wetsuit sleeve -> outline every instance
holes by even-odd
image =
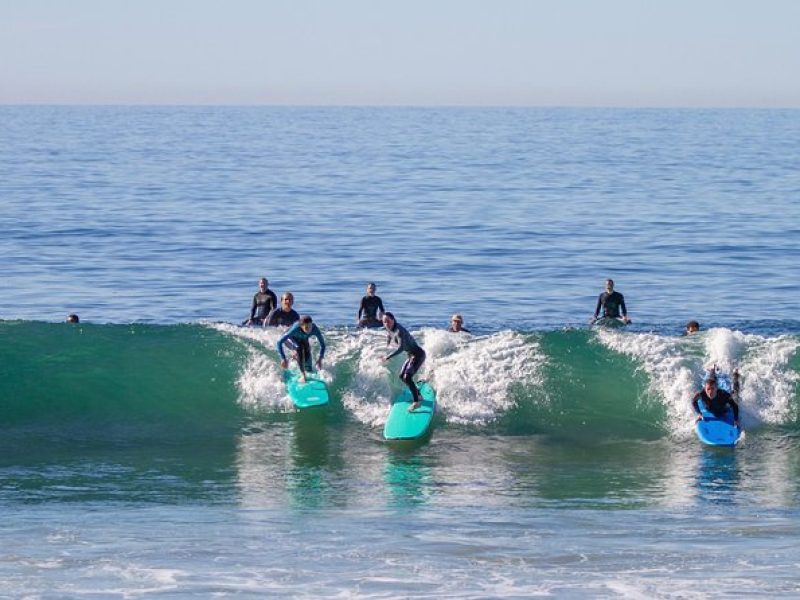
[[[402,352],[402,346],[399,346],[395,351],[388,355],[387,360],[392,358],[396,356]]]
[[[277,318],[276,311],[279,309],[274,309],[267,315],[266,320],[266,322],[268,326],[276,326],[277,324]]]
[[[319,328],[314,324],[314,330],[312,333],[316,338],[319,342],[320,346],[319,360],[322,360],[325,354],[326,346],[324,338]]]
[[[271,306],[267,312],[267,314],[269,314],[278,307],[277,297],[275,293],[271,290],[268,291],[270,298],[271,302]]]
[[[602,305],[603,294],[601,293],[598,297],[596,308],[594,312],[594,318],[596,319],[598,316],[600,312]]]
[[[361,320],[362,314],[365,310],[365,303],[366,297],[362,297],[357,317],[357,318]]]
[[[624,297],[621,293],[620,295],[620,302],[621,314],[625,317],[627,316],[627,312]]]
[[[381,316],[382,315],[386,312],[383,305],[382,301],[379,297],[378,300],[378,307],[380,311]]]
[[[732,398],[730,394],[727,395],[726,401],[730,406],[732,410],[734,419],[737,422],[739,418],[739,408],[737,402]]]
[[[253,298],[250,315],[250,320],[254,319],[256,310],[257,308],[257,294],[255,294]]]
[[[280,356],[282,360],[286,360],[286,356],[283,347],[285,342],[289,340],[297,329],[297,326],[293,325],[277,342],[277,348]]]
[[[396,356],[402,352],[402,341],[398,339],[399,343],[398,344],[398,348],[387,356],[387,360],[388,360]],[[394,339],[399,338],[399,336],[390,332],[387,336],[387,346],[391,344]]]

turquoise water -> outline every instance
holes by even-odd
[[[283,596],[316,597],[659,597],[796,595],[800,505],[798,260],[800,253],[797,152],[800,111],[686,110],[0,107],[0,214],[4,285],[0,300],[0,589],[10,597]],[[262,274],[276,291],[293,290],[299,311],[313,313],[329,343],[324,371],[332,402],[322,411],[297,413],[285,393],[274,347],[278,331],[238,328]],[[437,390],[439,410],[431,439],[387,446],[380,436],[402,358],[385,365],[383,335],[353,330],[358,301],[372,279],[389,310],[413,331],[429,356],[421,375]],[[704,449],[693,436],[689,399],[710,363],[743,372],[742,419],[747,436],[735,450]],[[626,295],[633,325],[623,330],[592,330],[585,327],[606,276]],[[462,312],[474,336],[455,336],[442,331],[452,311]],[[700,335],[678,336],[689,317],[702,322]],[[81,314],[80,325],[61,323],[68,311]]]

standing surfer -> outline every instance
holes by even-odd
[[[388,333],[386,345],[397,344],[397,349],[383,359],[384,363],[402,352],[407,352],[407,358],[400,371],[399,377],[408,387],[412,393],[413,401],[408,411],[414,411],[420,406],[421,402],[420,392],[414,382],[413,377],[425,361],[426,355],[424,351],[417,343],[413,336],[403,326],[398,323],[391,312],[385,312],[382,321],[384,326]]]
[[[284,348],[284,344],[289,345],[294,352],[301,373],[300,378],[302,382],[306,383],[306,371],[313,371],[312,362],[312,356],[309,339],[315,336],[320,346],[319,356],[315,364],[318,369],[322,368],[322,363],[326,347],[324,338],[321,332],[309,315],[303,315],[277,342],[278,351],[281,357],[281,367],[285,369],[289,367]]]

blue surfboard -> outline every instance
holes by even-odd
[[[412,393],[407,387],[398,395],[390,410],[384,429],[384,438],[388,440],[411,440],[423,437],[429,430],[435,410],[436,402],[436,395],[434,389],[426,382],[420,381],[416,383],[423,401],[414,412],[408,412],[412,402]]]
[[[701,442],[711,446],[732,447],[738,443],[741,435],[741,429],[734,425],[733,412],[729,407],[721,417],[717,417],[709,411],[702,400],[697,403],[704,420],[696,422],[695,428],[697,435]],[[729,375],[717,373],[718,388],[730,392],[732,387]]]
[[[296,408],[301,409],[326,405],[329,401],[329,392],[326,383],[317,375],[313,373],[307,372],[306,377],[307,381],[304,384],[300,379],[300,371],[296,369],[286,369],[284,372],[284,381],[287,387],[287,392],[293,403]]]

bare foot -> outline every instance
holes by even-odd
[[[421,403],[420,401],[416,401],[412,403],[408,410],[408,412],[412,412],[416,410],[416,409],[420,407]]]

